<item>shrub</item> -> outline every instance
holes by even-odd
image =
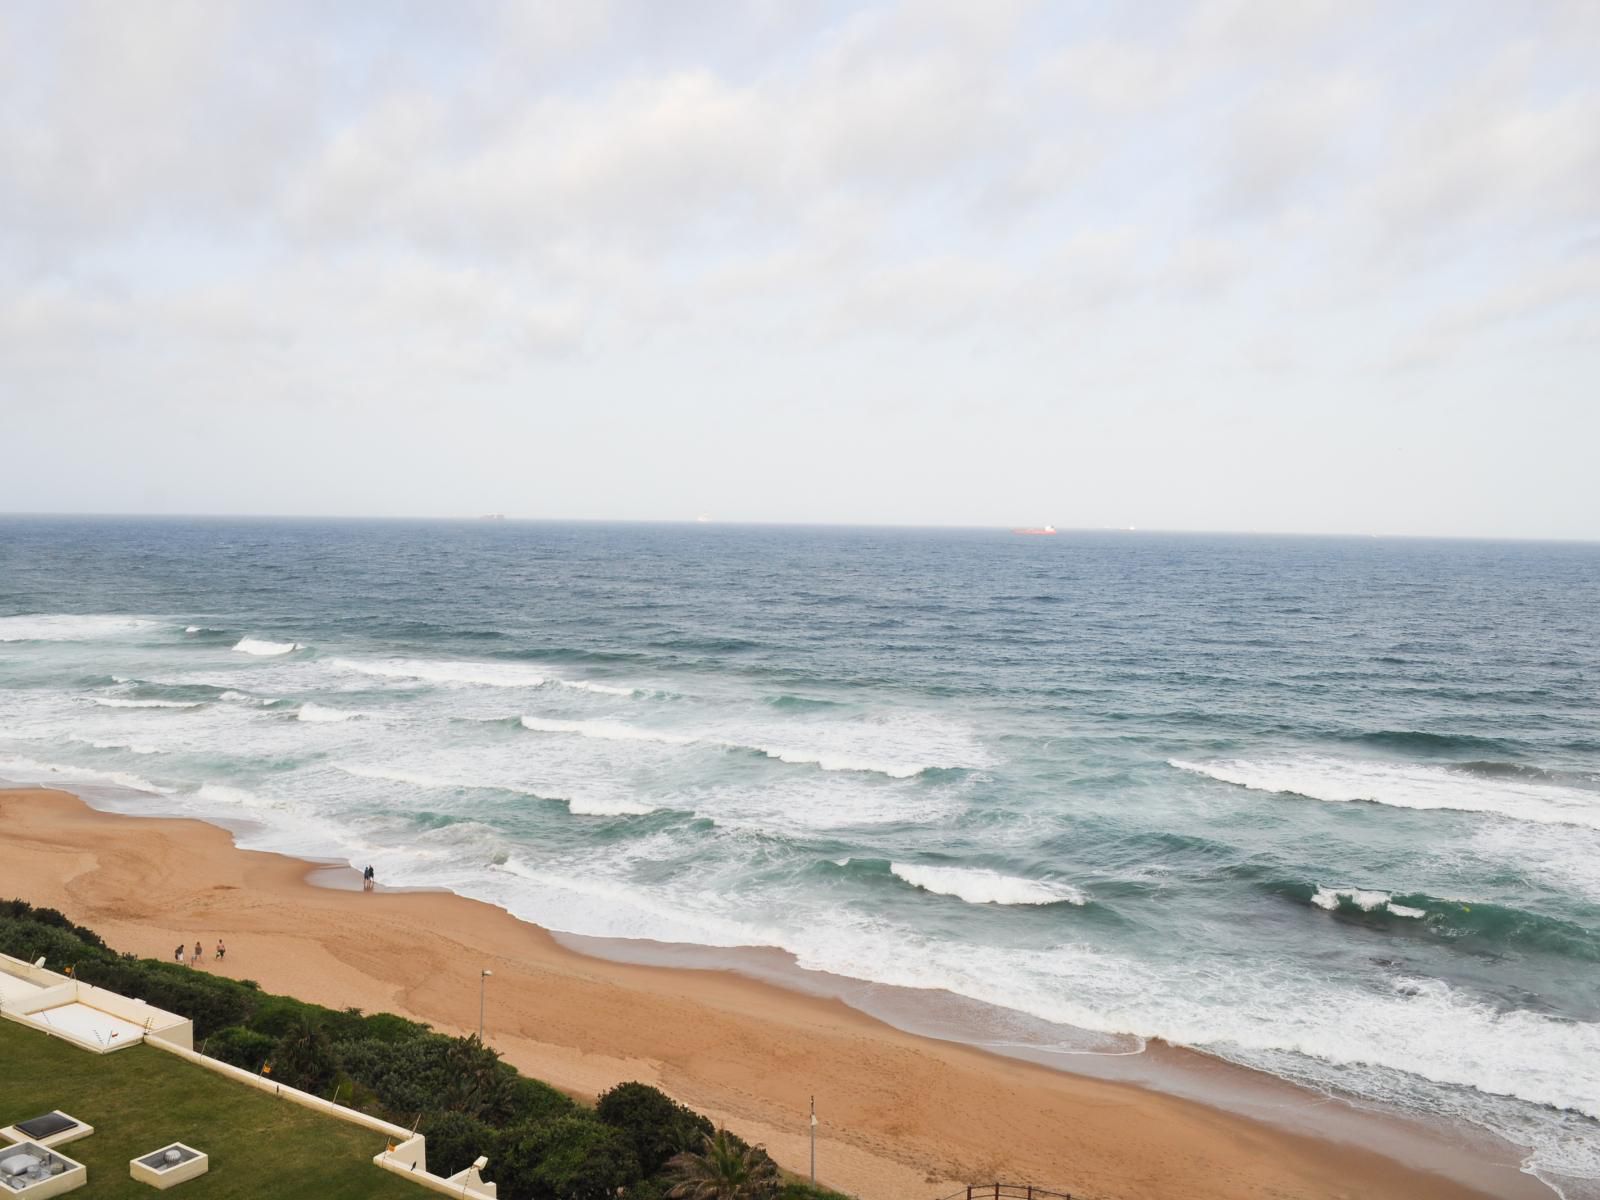
[[[619,1188],[626,1188],[641,1178],[638,1162],[622,1133],[587,1116],[573,1114],[547,1122],[518,1125],[502,1134],[486,1175],[493,1178],[505,1196],[521,1200],[611,1200]]]
[[[259,1072],[264,1063],[271,1061],[275,1045],[273,1039],[240,1026],[232,1026],[220,1030],[206,1038],[202,1043],[204,1053],[213,1058],[250,1070]]]
[[[702,1148],[697,1152],[684,1152],[670,1161],[666,1174],[674,1182],[669,1194],[675,1200],[754,1200],[775,1195],[782,1183],[781,1175],[775,1163],[761,1146],[750,1146],[724,1129],[702,1138]]]
[[[368,1038],[337,1043],[335,1053],[339,1066],[353,1079],[372,1089],[383,1105],[397,1115],[442,1111],[461,1112],[492,1124],[504,1123],[511,1115],[516,1072],[474,1038],[452,1038],[430,1032],[395,1044]]]
[[[432,1173],[444,1176],[452,1175],[470,1165],[478,1156],[496,1154],[497,1130],[464,1113],[436,1112],[424,1116],[419,1129],[427,1138],[427,1167]]]
[[[539,1080],[518,1075],[512,1086],[509,1123],[544,1122],[579,1111],[577,1103],[564,1093]]]
[[[272,1056],[273,1077],[284,1085],[319,1094],[331,1081],[339,1065],[330,1042],[317,1017],[311,1011],[296,1014],[291,1025],[278,1040]]]
[[[628,1082],[617,1086],[600,1096],[595,1110],[599,1119],[622,1133],[634,1151],[644,1175],[653,1175],[670,1159],[686,1150],[699,1148],[703,1137],[715,1131],[708,1119],[677,1103],[660,1090],[639,1082]]]

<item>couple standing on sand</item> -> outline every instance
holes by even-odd
[[[197,940],[193,949],[192,956],[189,960],[189,965],[200,966],[203,958],[203,945]],[[215,959],[220,963],[225,959],[226,949],[224,942],[219,938],[216,946]],[[185,945],[180,942],[175,951],[174,960],[181,965],[185,963]]]
[[[373,866],[369,864],[364,870],[362,876],[363,882],[362,886],[364,891],[371,891],[375,890],[375,870]]]

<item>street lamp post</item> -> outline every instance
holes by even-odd
[[[813,1188],[816,1183],[816,1137],[817,1119],[814,1094],[811,1098],[810,1127],[810,1152],[811,1162],[810,1178]]]
[[[483,969],[480,974],[480,1018],[478,1032],[479,1043],[483,1042],[486,981],[494,973],[489,969]]]

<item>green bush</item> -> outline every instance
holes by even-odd
[[[73,968],[79,978],[190,1018],[206,1054],[254,1072],[270,1061],[274,1080],[325,1095],[338,1091],[340,1101],[408,1126],[418,1119],[428,1139],[430,1169],[452,1175],[482,1154],[491,1160],[484,1176],[499,1183],[502,1200],[613,1200],[619,1189],[629,1189],[630,1200],[665,1200],[670,1184],[663,1165],[684,1150],[698,1149],[713,1128],[710,1121],[642,1082],[623,1083],[604,1094],[592,1112],[545,1083],[521,1076],[476,1038],[453,1038],[394,1014],[334,1010],[261,991],[254,981],[238,981],[168,962],[117,954],[90,930],[73,924],[58,912],[14,900],[0,902],[0,951],[31,962],[42,954],[53,969]],[[783,1200],[838,1200],[833,1194],[791,1181],[780,1194]],[[742,1155],[745,1142],[725,1133],[725,1144]]]
[[[686,1150],[698,1149],[704,1136],[714,1133],[714,1127],[708,1119],[677,1103],[660,1090],[639,1082],[628,1082],[616,1086],[599,1097],[595,1111],[601,1121],[617,1129],[627,1140],[634,1151],[644,1175],[653,1175],[672,1157]]]
[[[418,1130],[427,1138],[427,1167],[433,1174],[450,1176],[470,1165],[478,1156],[496,1154],[497,1131],[483,1122],[464,1113],[452,1112],[436,1112],[425,1115]]]
[[[639,1163],[622,1133],[590,1117],[573,1114],[547,1122],[522,1124],[504,1132],[485,1176],[494,1180],[507,1200],[611,1200],[619,1188],[627,1188],[640,1178]]]
[[[259,1072],[264,1064],[272,1060],[275,1044],[273,1039],[243,1027],[233,1026],[219,1030],[202,1041],[201,1046],[206,1055],[248,1070]]]
[[[498,1055],[473,1038],[455,1038],[430,1033],[392,1044],[369,1038],[338,1043],[334,1048],[337,1064],[346,1074],[370,1088],[388,1110],[402,1117],[433,1111],[461,1112],[497,1126],[511,1117],[517,1072],[499,1061]]]
[[[539,1080],[518,1075],[512,1085],[511,1110],[508,1123],[543,1122],[579,1111],[577,1103],[564,1093]]]

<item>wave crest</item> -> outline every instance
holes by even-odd
[[[300,642],[276,642],[248,637],[244,637],[232,647],[234,651],[256,656],[269,657],[282,656],[304,648]]]
[[[296,713],[296,719],[306,722],[321,723],[338,723],[362,718],[363,714],[321,705],[309,701],[301,704]]]
[[[131,699],[112,697],[93,697],[92,702],[98,706],[112,708],[141,709],[188,709],[201,707],[202,703],[198,701],[181,701],[154,699]]]
[[[1528,778],[1482,778],[1456,770],[1452,764],[1423,764],[1339,759],[1317,756],[1252,760],[1222,760],[1199,762],[1169,758],[1172,767],[1251,790],[1296,795],[1328,803],[1367,802],[1398,808],[1479,813],[1536,823],[1574,825],[1600,829],[1600,797],[1591,791]]]
[[[755,745],[704,735],[648,729],[606,719],[561,719],[524,716],[519,719],[522,727],[533,732],[570,734],[602,740],[643,742],[674,746],[699,745],[718,749],[750,752],[793,765],[813,765],[825,771],[857,772],[879,774],[898,779],[910,778],[932,769],[928,765],[872,761],[854,758],[829,752]]]
[[[1079,889],[1062,882],[1036,880],[1006,875],[988,869],[929,866],[890,863],[890,873],[913,886],[933,893],[955,896],[972,904],[1043,905],[1066,903],[1081,906],[1088,900]]]
[[[0,617],[0,642],[27,641],[69,641],[96,640],[120,636],[155,626],[156,622],[142,618],[112,615],[40,614],[34,615]]]

